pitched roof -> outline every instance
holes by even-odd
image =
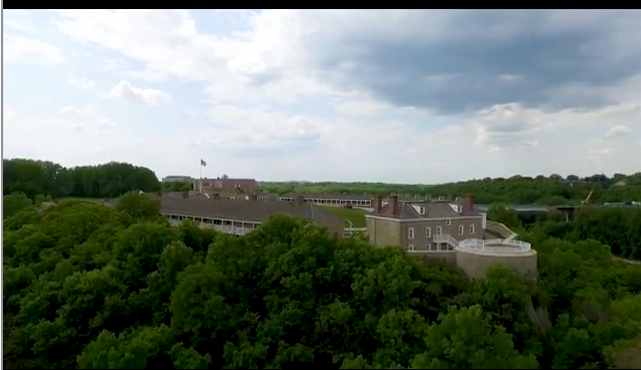
[[[379,215],[404,219],[429,218],[452,218],[474,216],[481,216],[476,210],[468,211],[466,210],[460,213],[456,211],[451,207],[449,202],[431,202],[427,201],[419,202],[407,202],[399,201],[397,204],[396,216],[392,216],[392,210],[391,203],[384,205],[378,215]],[[421,207],[425,207],[425,214],[421,214],[411,205],[416,205]]]
[[[302,196],[305,198],[328,199],[349,200],[371,200],[373,195],[365,194],[325,194],[303,193],[289,193],[282,196],[285,197],[291,197],[293,198],[297,196]]]
[[[269,216],[276,214],[282,214],[303,217],[311,221],[325,224],[338,223],[342,225],[342,219],[338,217],[323,211],[321,207],[306,203],[298,205],[291,202],[259,201],[247,201],[241,202],[229,200],[219,200],[187,198],[176,198],[163,196],[161,199],[161,213],[168,214],[173,214],[212,218],[221,218],[242,221],[249,221],[260,222]]]

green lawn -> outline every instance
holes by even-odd
[[[364,210],[355,208],[349,209],[341,207],[326,206],[322,206],[324,210],[344,219],[351,221],[353,227],[358,228],[366,227],[365,216],[368,212]],[[347,220],[345,224],[348,224]]]

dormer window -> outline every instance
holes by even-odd
[[[425,207],[421,206],[419,208],[419,213],[422,215],[426,214],[425,213]]]

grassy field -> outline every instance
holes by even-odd
[[[352,222],[352,227],[359,228],[366,227],[365,216],[368,212],[364,210],[355,208],[349,209],[341,207],[326,206],[322,206],[324,210],[344,219],[346,219],[346,224],[350,224],[347,220]]]

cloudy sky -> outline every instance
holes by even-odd
[[[158,175],[199,175],[200,158],[208,162],[202,176],[254,177],[260,180],[316,180],[433,183],[491,176],[612,173],[641,171],[641,38],[641,11],[582,10],[443,11],[396,10],[314,11],[310,10],[98,11],[4,11],[3,158],[21,157],[51,160],[67,166],[123,161],[152,168]]]

